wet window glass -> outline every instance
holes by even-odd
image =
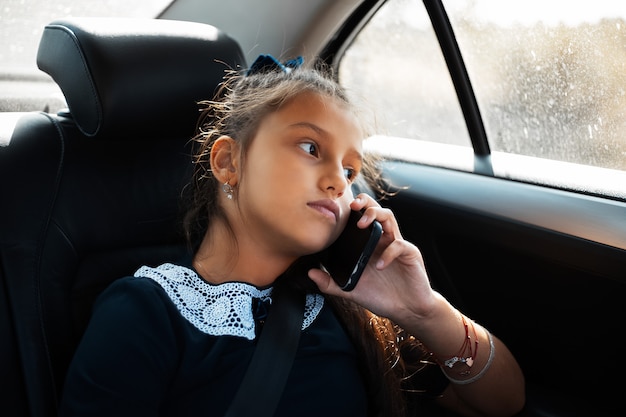
[[[591,2],[567,2],[551,0],[532,0],[509,2],[490,0],[444,1],[468,70],[483,117],[492,150],[607,168],[626,170],[626,10],[623,3],[609,0],[598,0]]]
[[[388,135],[465,146],[471,146],[464,120],[449,73],[428,16],[421,1],[393,0],[385,3],[362,30],[344,54],[339,67],[340,82],[351,90],[358,99],[364,99],[367,107],[374,109],[377,120],[376,126],[379,132]]]
[[[467,68],[484,122],[491,150],[496,152],[626,171],[626,35],[626,9],[621,2],[602,0],[591,2],[568,2],[553,0],[502,1],[498,0],[443,0]],[[340,80],[376,105],[383,130],[387,135],[451,144],[469,146],[465,125],[448,73],[422,2],[418,0],[388,0],[348,48],[340,66]]]

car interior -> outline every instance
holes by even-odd
[[[176,20],[175,2],[162,19],[77,17],[50,21],[43,30],[36,59],[39,69],[49,75],[62,91],[68,108],[58,112],[36,111],[21,113],[0,151],[1,192],[0,241],[0,397],[4,416],[54,417],[67,367],[89,318],[92,302],[107,285],[145,265],[155,265],[178,258],[187,249],[180,228],[180,203],[192,168],[191,149],[199,101],[212,97],[227,70],[242,70],[250,62],[251,46],[216,25]],[[626,371],[621,340],[626,321],[626,200],[495,177],[489,167],[489,148],[480,145],[481,123],[468,79],[462,77],[456,84],[476,149],[474,170],[467,172],[394,158],[382,159],[384,177],[393,192],[380,201],[395,212],[405,238],[418,246],[424,255],[433,287],[504,341],[518,359],[527,380],[527,403],[520,416],[623,416],[621,375]],[[307,27],[310,43],[320,48],[306,51],[336,68],[346,46],[383,1],[332,2],[318,18],[319,27]],[[453,42],[440,2],[425,1],[442,42]],[[448,51],[450,72],[462,73],[462,62]],[[433,415],[448,416],[443,410],[433,410]]]
[[[11,415],[53,416],[66,369],[88,318],[90,307],[95,297],[113,278],[129,274],[137,265],[159,263],[185,251],[184,238],[177,227],[181,192],[191,172],[190,141],[198,114],[197,101],[213,95],[226,70],[246,66],[240,47],[234,40],[214,27],[194,23],[158,20],[122,21],[86,18],[51,22],[44,31],[38,56],[38,65],[55,79],[67,98],[69,111],[56,115],[36,113],[20,119],[13,134],[9,152],[3,152],[0,161],[3,173],[10,173],[15,180],[5,184],[13,198],[11,205],[3,204],[2,297],[3,340],[2,369],[7,370],[2,379],[3,400]]]

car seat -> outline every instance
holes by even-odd
[[[21,117],[7,146],[0,147],[1,208],[0,223],[0,364],[2,371],[0,398],[4,415],[43,417],[55,415],[66,369],[89,318],[91,305],[97,295],[113,280],[131,274],[140,266],[178,260],[187,247],[180,231],[180,195],[191,174],[191,141],[199,114],[198,100],[211,99],[227,70],[245,68],[243,53],[236,41],[214,27],[197,23],[150,19],[78,18],[55,21],[44,28],[37,58],[38,66],[55,80],[63,92],[69,109],[56,115],[40,112]]]

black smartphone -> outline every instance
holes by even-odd
[[[360,212],[352,210],[344,230],[334,243],[322,252],[321,263],[341,289],[345,291],[350,291],[355,287],[377,244],[382,234],[382,226],[378,221],[374,221],[371,225],[364,229],[359,228],[356,224],[361,216]]]

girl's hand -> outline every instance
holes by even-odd
[[[448,358],[455,354],[466,337],[461,314],[440,295],[431,288],[420,251],[414,245],[402,239],[397,222],[392,212],[379,206],[371,197],[361,194],[351,204],[351,209],[358,210],[367,207],[364,216],[357,225],[366,228],[374,219],[379,221],[383,228],[383,234],[369,263],[355,288],[349,292],[342,291],[327,273],[319,269],[310,269],[309,276],[318,286],[322,292],[352,300],[373,313],[388,318],[416,337],[438,358]],[[460,415],[507,415],[520,409],[524,402],[524,377],[512,354],[500,340],[494,338],[496,358],[482,377],[475,382],[466,385],[450,384],[437,401]],[[474,362],[477,370],[486,366],[490,356],[489,349],[482,348]],[[490,346],[487,331],[474,324],[479,331],[473,335],[480,338],[482,346]]]
[[[341,290],[327,273],[319,269],[309,270],[309,276],[318,286],[323,293],[343,297],[354,301],[375,314],[389,318],[400,325],[418,318],[428,316],[435,302],[435,297],[428,278],[420,251],[416,246],[406,241],[402,237],[395,217],[389,209],[382,208],[376,201],[366,194],[361,194],[350,204],[351,209],[358,211],[365,208],[364,214],[357,224],[360,228],[367,228],[375,219],[382,224],[383,233],[375,251],[355,288],[348,292]]]

